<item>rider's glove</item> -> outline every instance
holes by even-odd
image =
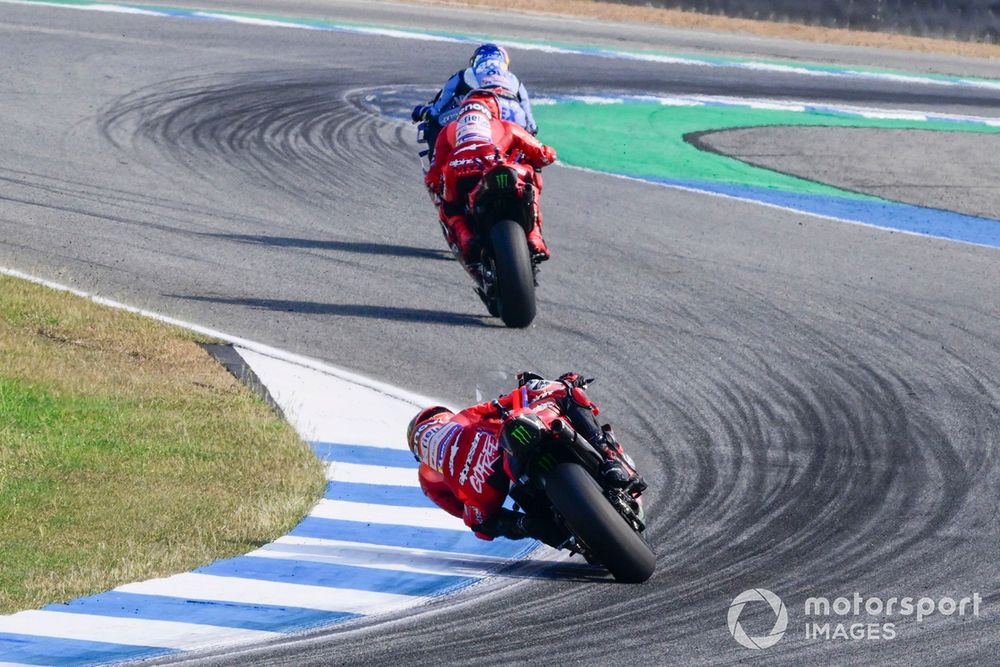
[[[541,152],[542,161],[543,165],[549,165],[555,162],[557,155],[555,149],[547,145],[543,145]]]
[[[432,172],[425,174],[424,180],[425,186],[429,189],[431,193],[436,195],[439,194],[440,180],[436,174]]]
[[[573,387],[584,387],[587,383],[583,376],[573,372],[568,372],[558,377],[559,381]]]
[[[416,105],[411,112],[411,121],[415,123],[426,120],[429,114],[430,107],[425,105]]]

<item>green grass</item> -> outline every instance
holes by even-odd
[[[198,346],[194,335],[133,315],[102,308],[85,300],[0,276],[0,614],[102,591],[123,583],[185,571],[220,558],[242,554],[287,532],[321,495],[324,485],[321,465],[280,417],[233,379]]]

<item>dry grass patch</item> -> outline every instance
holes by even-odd
[[[249,551],[287,532],[321,495],[324,485],[321,465],[283,420],[235,380],[198,346],[194,334],[0,275],[0,614],[102,591],[120,584],[178,572]]]
[[[409,3],[503,9],[525,13],[548,14],[596,19],[604,21],[656,24],[670,27],[751,34],[768,37],[854,46],[886,48],[984,58],[1000,58],[1000,45],[911,36],[895,34],[819,27],[796,24],[725,17],[670,9],[621,4],[596,0],[405,0]]]

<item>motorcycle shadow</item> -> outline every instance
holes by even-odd
[[[165,296],[181,299],[247,307],[278,312],[287,312],[314,315],[330,315],[348,317],[357,317],[407,322],[433,323],[457,326],[474,326],[494,328],[503,326],[492,317],[485,315],[417,308],[363,304],[342,304],[292,300],[252,298],[237,298],[209,296],[169,294]]]
[[[454,256],[450,251],[393,244],[312,239],[292,237],[280,237],[261,235],[214,233],[205,233],[202,235],[256,245],[338,251],[366,254],[376,254],[394,257],[407,257],[423,259],[453,260]]]
[[[510,563],[498,569],[494,574],[499,577],[508,578],[540,579],[582,583],[615,583],[614,579],[604,568],[581,562],[573,562],[565,560],[529,559]]]
[[[511,579],[541,579],[584,582],[614,582],[604,569],[585,564],[553,559],[532,559],[507,562],[501,557],[480,554],[431,551],[413,547],[343,542],[319,543],[279,542],[264,545],[260,552],[306,562],[372,567],[391,570],[412,571],[445,572],[451,575],[475,577],[495,576]]]

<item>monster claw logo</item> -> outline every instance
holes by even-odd
[[[550,455],[546,454],[540,458],[537,463],[538,467],[544,472],[548,472],[552,470],[555,466],[555,461]]]
[[[509,175],[506,173],[499,173],[495,175],[495,183],[498,188],[506,188],[508,185],[508,181]]]
[[[510,435],[522,445],[527,445],[530,441],[531,437],[529,431],[521,424],[517,424],[515,428],[511,430]]]

